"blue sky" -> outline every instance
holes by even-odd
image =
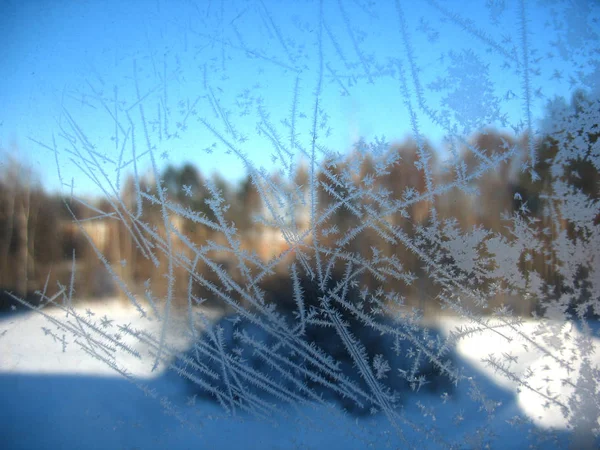
[[[394,2],[369,2],[364,0],[324,1],[321,15],[316,1],[171,1],[89,1],[5,1],[0,25],[6,43],[0,50],[0,125],[0,146],[33,166],[48,190],[60,189],[58,162],[63,183],[74,183],[74,192],[84,195],[102,192],[81,170],[83,162],[70,151],[90,158],[83,143],[86,139],[106,161],[102,166],[112,184],[130,172],[134,137],[140,173],[150,168],[147,141],[152,146],[158,168],[191,160],[205,174],[217,172],[229,180],[238,180],[248,171],[234,153],[240,150],[252,163],[269,171],[288,163],[274,160],[272,155],[300,152],[291,142],[309,150],[319,73],[322,66],[318,146],[345,153],[361,135],[369,142],[384,135],[392,143],[414,133],[404,91],[417,118],[418,131],[443,152],[442,138],[448,130],[433,121],[427,111],[437,111],[466,136],[480,125],[508,129],[525,120],[520,2],[480,1],[400,3],[406,26],[403,30]],[[576,87],[590,85],[599,68],[590,59],[590,42],[598,42],[593,28],[599,9],[586,3],[525,2],[532,116],[539,119],[546,101],[556,95],[569,95]],[[407,91],[403,87],[397,68],[403,68]],[[289,124],[295,122],[296,138],[292,139]],[[291,113],[297,84],[296,114]],[[417,82],[421,87],[422,97],[417,96]],[[109,181],[100,179],[106,190]]]

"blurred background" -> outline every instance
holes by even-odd
[[[166,256],[158,244],[166,235],[160,205],[150,201],[158,198],[154,177],[140,177],[142,214],[134,220],[133,214],[138,208],[135,179],[131,176],[124,181],[118,197],[98,197],[81,200],[76,197],[48,193],[35,172],[18,160],[18,152],[6,150],[0,183],[0,287],[39,304],[35,291],[51,295],[69,284],[74,269],[74,298],[97,298],[124,295],[121,288],[104,266],[93,246],[103,255],[111,269],[134,294],[141,296],[150,291],[158,300],[166,295]],[[532,182],[528,173],[519,170],[528,155],[522,150],[500,164],[498,171],[488,171],[470,181],[472,193],[454,188],[436,197],[434,206],[440,220],[458,233],[495,232],[511,240],[510,216],[528,209],[527,220],[540,230],[553,229],[546,237],[546,246],[520,259],[519,265],[525,276],[535,270],[548,284],[549,298],[561,292],[561,279],[554,270],[553,233],[561,232],[550,224],[550,217],[544,213],[542,197],[550,185],[549,162],[557,152],[557,143],[546,136],[538,139],[540,181]],[[291,247],[277,226],[259,222],[254,218],[270,214],[249,174],[238,183],[228,182],[217,174],[207,175],[191,162],[178,165],[167,165],[160,175],[167,199],[183,211],[195,211],[211,222],[217,222],[207,181],[211,181],[230,207],[224,213],[225,222],[235,224],[242,249],[264,263],[287,251]],[[426,192],[424,172],[415,165],[418,147],[411,139],[391,144],[389,150],[380,159],[351,152],[335,166],[326,161],[317,173],[319,216],[336,202],[335,194],[345,197],[356,188],[385,189],[391,199],[406,199],[409,191],[417,198]],[[436,310],[438,286],[426,272],[425,263],[410,249],[400,244],[392,245],[368,227],[343,250],[371,259],[374,246],[385,256],[396,256],[404,272],[414,275],[414,282],[392,280],[386,283],[386,289],[401,293],[407,304],[430,312]],[[190,247],[198,249],[210,242],[230,248],[224,233],[183,215],[171,214],[171,222],[181,235],[171,232],[175,252],[182,258],[176,268],[175,296],[182,305],[186,305],[190,286],[188,271],[192,270],[219,286],[219,277],[203,263],[193,265],[194,255]],[[286,192],[298,194],[291,210],[281,212],[300,235],[310,228],[310,201],[308,164],[300,163],[293,180],[287,183],[274,173],[269,177]],[[431,202],[421,199],[403,210],[386,215],[391,224],[398,227],[415,242],[431,220]],[[336,210],[319,229],[318,239],[321,245],[334,251],[342,238],[362,221],[349,208],[341,207]],[[489,156],[501,148],[525,149],[526,138],[491,131],[471,137],[469,144]],[[598,196],[598,172],[589,161],[572,161],[568,182],[594,199]],[[505,303],[513,306],[518,314],[528,315],[539,306],[515,293],[513,299],[509,294],[499,295],[488,308]],[[235,280],[242,280],[234,252],[212,250],[206,255],[221,265]],[[266,280],[276,301],[291,302],[291,294],[279,299],[277,292],[291,291],[291,281],[288,272],[277,273]],[[442,172],[437,151],[430,145],[425,145],[433,162],[436,185],[450,184],[453,175]],[[136,226],[145,238],[159,246],[153,251],[160,265],[156,267],[145,248],[130,230]],[[471,152],[463,149],[459,166],[471,175],[477,167]],[[351,201],[351,206],[381,211],[381,204],[364,196]],[[193,282],[190,290],[196,298],[211,301],[213,296],[201,283]],[[395,155],[401,157],[384,176],[375,177],[376,167]],[[580,104],[586,101],[585,93],[579,92],[571,100],[569,107],[575,116]],[[378,287],[376,280],[367,273],[360,281],[374,289]],[[477,288],[482,290],[495,280],[482,277],[477,280]],[[421,244],[428,254],[435,254],[435,241]],[[286,268],[294,256],[292,251],[277,266]],[[334,184],[336,176],[348,183],[349,188]],[[14,303],[4,292],[3,308]],[[563,222],[562,228],[573,235],[577,231]],[[350,179],[342,175],[347,168],[356,175]],[[584,271],[578,274],[583,284],[587,275]],[[476,249],[480,258],[486,257],[482,249]],[[596,142],[598,134],[589,137],[592,144]],[[340,263],[335,269],[341,274],[344,268]]]
[[[512,240],[508,227],[511,215],[520,214],[545,237],[544,245],[518,260],[525,280],[535,271],[548,283],[548,296],[558,295],[565,287],[556,272],[552,236],[562,231],[577,233],[565,223],[551,223],[544,198],[551,186],[550,162],[559,146],[550,136],[559,111],[577,122],[586,110],[586,101],[597,97],[597,8],[590,2],[540,2],[528,5],[526,31],[523,35],[520,9],[503,1],[424,2],[416,7],[357,1],[306,4],[283,2],[70,2],[2,1],[1,23],[5,45],[0,47],[0,152],[0,287],[4,309],[13,304],[9,291],[36,302],[36,290],[51,295],[74,280],[75,298],[123,295],[124,286],[136,295],[166,296],[165,256],[158,242],[170,232],[176,252],[181,252],[174,283],[177,298],[184,304],[190,290],[197,299],[213,300],[209,289],[185,275],[193,269],[209,282],[219,282],[215,271],[193,260],[192,244],[198,248],[214,243],[208,254],[237,280],[243,279],[233,254],[217,247],[230,245],[225,235],[181,212],[187,209],[200,212],[202,220],[219,221],[209,187],[218,189],[228,207],[222,218],[235,224],[242,251],[256,255],[256,266],[289,250],[290,243],[274,223],[254,221],[256,215],[272,220],[272,206],[300,237],[310,224],[309,159],[314,151],[319,214],[358,187],[379,194],[359,197],[336,210],[318,230],[319,244],[336,251],[347,233],[359,225],[358,210],[366,217],[384,208],[378,198],[408,201],[409,207],[387,214],[387,220],[440,263],[456,261],[461,251],[441,253],[427,234],[434,208],[447,236],[475,237],[492,231]],[[439,288],[421,258],[403,244],[392,245],[368,226],[344,250],[372,259],[374,246],[385,256],[398,258],[405,277],[387,282],[385,288],[403,295],[406,305],[435,310]],[[564,179],[596,200],[598,195],[598,170],[588,161],[576,160]],[[539,307],[512,288],[497,296],[489,305],[509,304],[525,316]],[[157,177],[169,201],[183,209],[169,215],[179,234],[165,229],[157,194]],[[485,276],[491,265],[460,274],[483,292],[496,281]],[[433,202],[423,199],[428,176],[436,187],[449,186]],[[289,289],[289,275],[275,271],[264,283]],[[289,196],[262,200],[259,191],[270,183]],[[372,177],[383,161],[395,161],[387,173]],[[597,134],[584,138],[588,153],[595,151]],[[377,281],[366,271],[360,283],[376,289]],[[465,251],[485,262],[485,251],[478,248]],[[278,265],[282,267],[295,257],[292,251]],[[576,275],[583,285],[588,275],[582,270]],[[156,248],[135,237],[144,235]],[[532,142],[538,154],[531,161]],[[533,182],[531,168],[540,178]]]

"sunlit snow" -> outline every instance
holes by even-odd
[[[390,449],[401,445],[384,415],[363,419],[344,417],[320,407],[314,409],[303,407],[292,413],[291,419],[274,424],[251,417],[225,417],[219,405],[189,396],[183,379],[161,368],[153,373],[149,347],[129,336],[121,338],[141,355],[140,359],[122,352],[115,360],[133,376],[137,383],[157,395],[153,399],[106,365],[91,357],[67,336],[65,352],[60,339],[55,339],[44,330],[57,330],[47,318],[34,312],[7,314],[0,322],[0,396],[3,400],[0,418],[2,433],[17,448],[287,448],[296,441],[297,448],[368,448],[368,442],[381,442],[382,437],[388,436]],[[558,368],[538,350],[531,348],[531,342],[543,343],[540,322],[526,321],[520,329],[522,337],[505,325],[459,340],[457,350],[464,373],[478,382],[496,406],[493,428],[509,449],[528,445],[528,433],[507,423],[517,415],[523,414],[537,425],[539,432],[553,426],[564,439],[567,422],[556,406],[544,409],[545,398],[523,386],[517,393],[517,385],[498,374],[482,360],[491,355],[510,354],[516,362],[510,368],[522,377],[529,368],[534,373],[527,381],[535,388],[548,385],[559,400],[566,402],[572,391],[571,387],[561,385],[560,379],[566,377],[566,371]],[[478,412],[476,404],[470,400],[468,379],[447,399],[425,393],[405,407],[406,416],[421,420],[428,410],[435,411],[434,424],[443,429],[445,439],[461,441],[445,405],[446,400],[453,411],[461,411],[468,429],[475,430],[486,423],[486,415]],[[94,315],[112,317],[111,327],[128,324],[133,329],[158,332],[161,322],[141,318],[134,308],[107,300],[94,306]],[[184,350],[190,341],[181,337],[181,327],[186,326],[183,316],[173,315],[170,323],[168,337],[169,349]],[[436,324],[446,336],[464,326],[473,324],[456,316],[436,319]],[[166,416],[160,399],[166,396],[189,426],[182,426],[178,420]],[[554,324],[550,329],[570,333],[572,343],[581,334],[572,324]],[[46,309],[47,317],[65,320],[65,312],[58,309]],[[204,309],[206,318],[216,319],[220,313]],[[570,379],[577,382],[578,366],[574,364]],[[77,307],[79,315],[89,311],[85,304]],[[417,439],[420,435],[407,433],[407,439]],[[598,346],[599,338],[592,338],[593,345]],[[306,427],[312,423],[313,429],[307,434]],[[553,381],[543,381],[549,374]],[[432,441],[429,448],[438,448]],[[599,356],[592,364],[600,362]]]

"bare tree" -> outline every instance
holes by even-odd
[[[17,153],[15,144],[12,153],[8,155],[8,162],[4,174],[7,181],[5,195],[9,198],[5,198],[6,208],[6,226],[2,249],[3,264],[2,269],[4,276],[8,276],[12,272],[12,286],[19,295],[25,295],[28,290],[29,279],[33,268],[32,254],[33,244],[30,240],[29,231],[32,212],[31,197],[31,186],[33,182],[33,174],[31,168],[16,160],[12,155]],[[11,278],[2,280],[4,285],[11,285]],[[14,260],[10,261],[11,248],[14,248]],[[9,265],[13,267],[14,272],[9,269]]]

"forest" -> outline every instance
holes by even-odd
[[[542,245],[520,255],[518,264],[525,281],[520,293],[514,287],[492,292],[493,277],[464,278],[469,271],[454,273],[490,299],[481,312],[489,313],[504,304],[523,317],[543,310],[544,303],[522,297],[533,271],[543,279],[548,300],[566,293],[573,295],[573,308],[589,300],[589,270],[582,265],[570,281],[556,271],[553,239],[564,230],[574,240],[578,232],[574,224],[561,220],[556,224],[551,212],[550,190],[551,164],[560,144],[547,135],[536,140],[538,182],[533,182],[528,174],[520,170],[527,160],[524,135],[516,137],[490,130],[473,136],[463,147],[456,165],[468,188],[451,187],[455,173],[442,173],[440,151],[426,145],[436,178],[434,185],[449,186],[432,202],[426,195],[426,176],[419,167],[416,143],[410,139],[392,144],[378,160],[360,141],[339,162],[325,161],[317,175],[319,213],[329,212],[318,237],[320,244],[334,252],[346,234],[359,226],[364,212],[382,215],[411,240],[420,239],[428,254],[437,253],[441,262],[457,267],[456,259],[462,257],[426,237],[433,210],[449,235],[463,236],[498,233],[508,240],[512,239],[509,224],[521,219],[544,234]],[[163,269],[167,257],[159,251],[154,261],[131,235],[129,227],[137,227],[148,236],[154,231],[165,237],[155,181],[146,176],[137,187],[132,175],[125,181],[119,201],[99,197],[93,200],[47,194],[30,169],[25,169],[16,158],[11,158],[0,179],[0,281],[3,309],[15,303],[7,291],[39,304],[41,291],[49,298],[74,277],[76,297],[90,298],[124,295],[98,258],[98,250],[131,291],[142,297],[150,290],[158,299],[167,295]],[[285,267],[292,257],[290,242],[263,218],[268,212],[258,187],[249,175],[236,185],[229,184],[217,172],[207,179],[199,168],[187,162],[179,167],[169,165],[159,179],[172,210],[178,253],[189,260],[192,248],[205,248],[208,256],[222,265],[235,280],[241,276],[234,263],[235,255],[224,247],[228,244],[222,232],[209,225],[218,221],[211,203],[211,187],[218,190],[228,206],[223,219],[234,227],[240,238],[241,248],[261,261],[273,260],[277,267]],[[372,228],[366,228],[348,245],[341,244],[344,251],[369,261],[375,248],[384,258],[392,258],[411,276],[386,284],[390,290],[401,293],[407,307],[414,307],[426,314],[439,313],[439,285],[428,274],[428,266],[403,243],[391,244]],[[292,201],[280,205],[282,215],[301,232],[309,227],[307,164],[299,164],[292,184],[273,174],[270,181],[284,190]],[[571,160],[564,178],[568,185],[597,202],[599,177],[591,158]],[[175,298],[184,305],[187,301],[189,265],[176,267]],[[274,271],[267,283],[283,286],[273,300],[283,304],[290,301],[284,294],[292,281],[282,272]],[[574,121],[590,103],[584,92],[578,90],[570,100]],[[505,155],[494,170],[484,170],[473,155],[492,155],[500,152]],[[195,283],[192,290],[194,297],[210,303],[210,293],[202,283]],[[210,282],[219,281],[215,272],[205,265],[193,268]],[[142,212],[134,220],[117,220],[119,209]],[[377,279],[367,271],[360,284],[376,289]],[[598,137],[597,133],[584,136],[590,156]],[[473,260],[485,260],[485,248],[480,247],[467,257]],[[394,208],[394,200],[408,200],[408,207]],[[369,197],[352,195],[363,188],[374,194]],[[137,188],[144,193],[139,204],[135,194]],[[338,263],[334,271],[340,275],[344,265]],[[310,252],[310,243],[305,236],[303,243]],[[341,200],[343,206],[330,209]],[[391,167],[380,171],[382,164]],[[600,214],[593,221],[599,224]]]

